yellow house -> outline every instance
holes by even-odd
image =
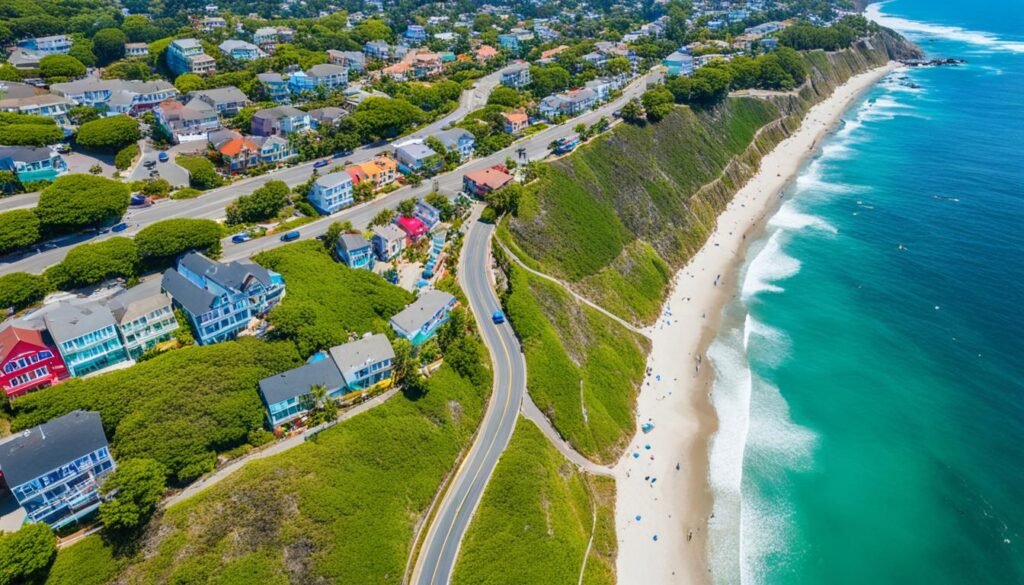
[[[397,163],[391,159],[383,156],[379,156],[368,162],[357,165],[367,179],[371,181],[377,189],[381,188],[392,183],[397,179],[398,173]]]

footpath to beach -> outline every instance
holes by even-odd
[[[638,420],[641,425],[649,420],[655,424],[649,434],[639,431],[614,470],[617,481],[616,527],[619,544],[617,565],[618,583],[690,584],[709,583],[706,534],[712,499],[707,480],[709,439],[717,425],[710,397],[713,378],[710,365],[703,355],[714,336],[723,306],[735,293],[737,272],[749,241],[755,238],[767,217],[777,209],[782,191],[855,99],[898,66],[894,63],[854,76],[806,114],[801,127],[762,159],[759,171],[736,195],[718,219],[717,227],[703,247],[675,277],[673,289],[657,322],[647,330],[653,341],[648,363],[650,375],[644,381],[638,401]]]

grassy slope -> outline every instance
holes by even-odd
[[[583,582],[589,584],[611,584],[615,582],[614,564],[617,547],[614,529],[614,480],[587,476],[562,457],[533,423],[521,418],[510,444],[501,458],[463,542],[453,578],[454,585],[494,585],[532,583],[550,585],[576,585],[593,524],[593,507],[597,505],[597,526]]]
[[[617,458],[635,430],[634,410],[637,389],[642,379],[649,342],[593,309],[579,303],[560,286],[513,266],[508,268],[509,286],[504,301],[511,322],[522,341],[527,363],[529,393],[541,410],[545,412],[555,427],[578,451],[597,461],[612,462]],[[584,419],[580,395],[580,380],[588,419]]]
[[[100,536],[95,535],[87,537],[69,548],[59,549],[57,558],[50,570],[45,585],[103,585],[112,581],[118,572],[119,563],[114,557],[112,550],[106,546]]]

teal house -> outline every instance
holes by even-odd
[[[62,302],[56,309],[49,312],[43,318],[46,327],[66,364],[69,373],[76,377],[86,375],[129,360],[129,355],[120,337],[117,322],[110,309],[97,303],[77,304]]]
[[[339,238],[335,248],[336,253],[339,259],[350,268],[359,269],[372,269],[375,263],[375,256],[370,242],[360,234],[343,234]]]
[[[68,172],[68,167],[62,156],[49,148],[42,147],[0,146],[0,170],[14,172],[22,183],[37,181],[51,181]]]

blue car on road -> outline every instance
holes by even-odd
[[[239,233],[232,236],[231,239],[232,243],[237,244],[243,243],[252,239],[250,235],[246,233]]]
[[[505,317],[504,313],[500,310],[496,310],[492,315],[492,321],[496,324],[501,324],[505,322]]]
[[[163,152],[163,151],[158,154],[158,160],[161,162],[167,162],[169,159],[167,152]]]
[[[320,160],[316,162],[313,164],[314,168],[321,168],[326,166],[330,164],[330,160]]]
[[[294,241],[300,237],[300,231],[292,231],[287,233],[286,233],[280,237],[280,241],[289,242]]]

